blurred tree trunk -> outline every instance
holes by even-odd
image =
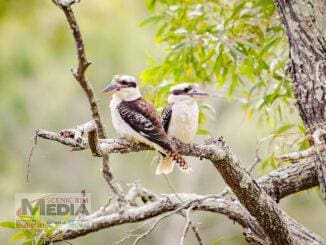
[[[326,130],[326,112],[326,0],[275,0],[280,15],[284,24],[288,38],[290,49],[290,55],[291,69],[293,84],[293,89],[297,100],[297,104],[301,117],[308,132],[312,134],[319,130]],[[317,154],[315,160],[318,171],[318,175],[323,199],[326,200],[326,152]],[[325,137],[320,137],[321,143],[325,143]],[[316,140],[314,143],[317,144]]]

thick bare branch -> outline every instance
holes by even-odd
[[[266,191],[276,200],[280,199],[297,192],[309,189],[318,185],[316,173],[314,164],[312,164],[313,158],[305,158],[307,159],[302,159],[294,164],[287,165],[271,172],[271,173],[257,181],[259,185],[263,186]],[[175,146],[181,154],[190,156],[207,158],[208,159],[223,159],[225,156],[225,148],[209,145],[199,144],[183,145],[178,142]],[[132,152],[136,152],[153,149],[144,144],[138,144],[134,142],[130,142],[124,139],[100,139],[99,141],[101,150],[110,153],[120,153],[122,154]],[[88,148],[88,144],[87,139],[78,136],[76,139],[63,137],[58,133],[42,130],[37,130],[36,135],[42,138],[59,142],[59,143],[73,147],[73,149],[83,150]]]
[[[315,168],[311,163],[311,159],[304,159],[299,162],[276,170],[272,172],[268,175],[258,180],[257,183],[250,179],[250,185],[247,184],[248,179],[244,178],[238,179],[240,187],[233,187],[232,192],[236,189],[253,188],[252,185],[261,186],[274,200],[278,201],[279,199],[298,191],[307,189],[317,185],[317,178]],[[213,164],[226,168],[230,163],[234,164],[236,160],[229,149],[222,144],[214,141],[208,142],[204,144],[197,144],[185,145],[175,141],[174,145],[179,152],[184,155],[199,157],[209,159],[215,163]],[[134,142],[130,142],[124,139],[99,139],[100,150],[107,153],[126,153],[134,151],[150,150],[151,148],[142,144],[138,144]],[[88,147],[87,139],[83,138],[79,138],[80,142],[76,142],[77,139],[70,138],[66,139],[59,134],[42,130],[39,130],[37,135],[43,138],[57,141],[61,143],[82,149],[87,149]],[[269,198],[264,194],[260,193],[256,200],[260,200],[262,194],[264,198]],[[250,229],[240,222],[241,219],[237,218],[238,222],[244,227]],[[281,214],[284,219],[288,220],[287,216]],[[267,202],[273,202],[270,198]],[[228,171],[230,172],[234,171],[233,169]],[[227,171],[225,168],[222,172]],[[241,166],[235,166],[238,168]],[[124,223],[125,221],[120,222]]]
[[[222,176],[224,180],[241,202],[262,227],[272,243],[281,245],[290,244],[294,244],[293,238],[290,232],[289,227],[286,221],[284,212],[278,208],[274,200],[253,180],[249,174],[241,165],[239,161],[233,153],[226,146],[225,148],[224,158],[213,158],[211,160],[216,168]],[[224,146],[224,141],[219,138],[212,138],[205,143],[210,144],[214,144]],[[275,234],[279,234],[276,237]]]
[[[88,216],[86,216],[73,224],[67,224],[62,226],[49,240],[53,241],[68,240],[88,234],[106,228],[123,224],[139,222],[145,220],[164,214],[161,218],[157,218],[156,221],[149,230],[152,231],[160,220],[178,212],[179,211],[185,209],[185,210],[194,205],[194,210],[205,211],[222,214],[227,216],[232,220],[238,223],[250,234],[258,240],[263,241],[265,245],[270,243],[261,227],[245,208],[236,200],[231,201],[220,197],[217,195],[204,196],[193,194],[183,194],[179,194],[185,202],[181,202],[174,194],[162,194],[158,196],[156,200],[140,207],[130,207],[122,212],[117,208],[116,204],[108,207],[104,210],[100,210]],[[291,233],[294,234],[296,244],[325,244],[325,242],[318,236],[304,229],[290,218],[286,217]],[[147,230],[144,234],[149,234]]]
[[[74,76],[79,83],[83,89],[87,97],[89,102],[92,115],[97,127],[99,136],[101,138],[106,138],[105,132],[105,128],[102,123],[99,111],[96,97],[94,93],[93,88],[90,82],[86,79],[85,73],[91,62],[89,62],[86,55],[85,50],[83,39],[77,22],[73,12],[70,5],[77,1],[69,0],[53,0],[63,11],[66,17],[73,34],[77,51],[78,61],[78,66],[76,70],[74,68],[72,71]]]

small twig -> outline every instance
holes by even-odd
[[[187,209],[186,214],[186,224],[184,229],[183,234],[180,240],[180,245],[183,245],[184,243],[185,238],[192,222],[191,223],[190,214],[191,210],[195,207],[191,206]]]
[[[109,160],[108,154],[104,154],[102,157],[103,159],[102,164],[103,162],[102,169],[103,176],[107,183],[115,194],[118,196],[118,200],[119,204],[123,204],[124,205],[128,204],[125,198],[123,189],[122,188],[119,184],[114,181],[111,170],[110,171]]]
[[[167,184],[170,189],[176,196],[180,201],[181,202],[185,202],[181,199],[180,195],[179,197],[178,195],[174,188],[170,182],[166,174],[163,174],[163,176]]]
[[[195,226],[193,222],[190,222],[190,225],[194,233],[199,245],[203,245],[203,243],[204,245],[203,240],[200,235],[198,230],[197,226]]]
[[[95,96],[92,85],[86,78],[85,73],[91,62],[88,61],[85,51],[84,42],[81,34],[80,29],[73,12],[69,5],[77,1],[68,0],[64,1],[60,0],[54,0],[56,4],[60,6],[66,16],[68,22],[73,34],[77,51],[78,61],[78,65],[77,69],[73,69],[72,72],[74,76],[79,83],[83,89],[88,99],[93,118],[96,124],[98,129],[98,133],[100,138],[105,138],[105,130],[100,117],[97,101],[98,101]],[[68,2],[66,4],[62,2]]]
[[[301,151],[293,152],[285,154],[278,156],[275,157],[276,160],[281,161],[291,161],[298,160],[298,159],[310,157],[314,155],[318,152],[321,152],[326,151],[326,146],[322,145],[317,145],[319,146],[313,146],[305,150]]]
[[[82,200],[80,208],[81,207],[82,207],[80,211],[79,213],[78,211],[78,219],[79,219],[84,216],[85,216],[85,211],[84,207],[85,209],[86,199],[86,190],[84,189],[82,190],[81,191],[81,196]]]
[[[185,203],[181,206],[173,211],[169,212],[166,214],[156,219],[152,226],[144,233],[137,237],[138,238],[134,241],[133,245],[137,245],[140,240],[144,238],[150,234],[153,231],[160,221],[172,215],[177,213],[193,203],[199,201],[197,200],[195,201],[190,201]],[[205,198],[201,200],[201,201],[207,198],[205,196]]]
[[[196,226],[193,222],[190,222],[190,224],[191,228],[195,235],[199,244],[201,245],[203,244],[201,236],[199,234],[198,228]],[[169,187],[174,194],[180,201],[184,203],[184,200],[179,196],[170,182],[167,176],[167,175],[163,174],[165,175],[163,175],[166,182]],[[181,210],[179,214],[183,217],[186,218],[186,216],[182,210]]]
[[[140,225],[133,229],[132,229],[129,231],[127,232],[131,233],[135,232],[154,222],[156,220],[146,220],[148,221],[144,222]]]
[[[31,164],[31,159],[34,151],[37,145],[37,138],[38,136],[36,132],[33,138],[33,144],[32,144],[28,159],[27,165],[27,169],[26,178],[27,183],[29,183],[29,179]]]
[[[119,240],[114,242],[115,243],[111,243],[114,245],[118,245],[129,239],[131,239],[131,238],[139,236],[138,234],[131,234],[129,235],[128,235]]]

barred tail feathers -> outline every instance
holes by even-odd
[[[192,170],[190,166],[181,155],[176,152],[172,151],[167,151],[166,153],[169,158],[171,158],[172,162],[176,164],[182,172],[186,173],[190,173]]]
[[[164,156],[161,154],[160,154],[157,156],[158,160],[158,165],[156,169],[156,174],[158,175],[163,174],[167,174],[171,173],[174,167],[174,163],[175,164],[170,157],[166,156]]]

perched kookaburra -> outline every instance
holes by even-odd
[[[162,116],[162,123],[164,128],[170,139],[175,138],[179,140],[184,144],[188,144],[192,143],[196,134],[198,128],[199,110],[197,102],[198,99],[208,96],[207,92],[200,91],[197,84],[182,83],[175,86],[171,87],[170,94],[168,98],[168,106],[164,108]],[[159,156],[159,164],[156,170],[156,174],[167,173],[172,171],[174,166],[173,162],[166,158],[162,158],[162,156]]]
[[[153,146],[163,157],[160,159],[167,159],[176,164],[182,171],[187,172],[191,171],[191,169],[181,155],[176,152],[171,145],[167,135],[163,127],[160,117],[154,107],[142,97],[134,77],[126,75],[115,75],[110,85],[105,88],[104,92],[114,93],[110,103],[110,107],[113,126],[119,135],[130,140],[134,140]]]

